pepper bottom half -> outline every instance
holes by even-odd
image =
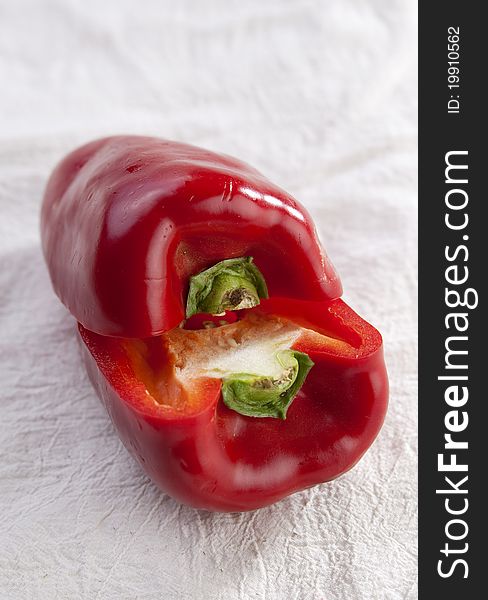
[[[150,378],[151,361],[142,370],[135,359],[141,345],[155,345],[157,340],[126,340],[98,335],[79,326],[85,363],[91,381],[106,408],[123,443],[155,484],[175,499],[191,506],[213,511],[248,511],[271,504],[297,491],[334,479],[353,467],[370,446],[380,430],[387,409],[388,385],[380,334],[339,299],[326,304],[274,299],[263,302],[260,308],[264,313],[280,315],[342,342],[337,345],[302,339],[298,341],[296,349],[307,353],[315,364],[288,410],[286,420],[245,416],[230,409],[222,402],[220,380],[207,378],[196,382],[191,394],[190,406],[174,404],[170,406],[159,405],[151,396],[145,379]],[[164,366],[158,366],[160,377],[164,377]],[[169,385],[168,394],[180,393]]]

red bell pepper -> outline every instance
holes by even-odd
[[[270,504],[291,493],[334,478],[351,468],[373,442],[382,424],[387,406],[388,387],[380,333],[359,317],[339,297],[342,291],[339,279],[319,243],[310,217],[298,202],[246,164],[232,158],[182,144],[144,137],[118,136],[93,142],[69,154],[52,173],[45,194],[41,218],[43,249],[55,291],[77,319],[88,373],[122,440],[154,482],[173,497],[192,506],[221,511],[250,510]]]

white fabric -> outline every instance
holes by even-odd
[[[233,599],[391,600],[416,598],[416,5],[414,0],[320,0],[174,1],[0,0],[0,522],[0,597],[7,599]],[[79,143],[110,133],[144,133],[185,141],[235,155],[251,163],[303,202],[315,217],[321,237],[343,280],[346,301],[382,331],[391,381],[391,404],[385,426],[371,450],[354,470],[336,481],[292,496],[272,507],[248,514],[209,514],[181,506],[152,486],[121,445],[80,364],[73,320],[52,293],[39,248],[38,213],[44,184],[56,161]]]

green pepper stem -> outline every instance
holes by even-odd
[[[277,360],[282,368],[281,374],[277,377],[265,377],[242,373],[233,375],[224,379],[222,387],[222,395],[224,403],[230,408],[243,415],[255,417],[272,417],[285,419],[288,409],[304,382],[310,370],[314,364],[307,354],[291,350],[283,350],[276,355]]]
[[[219,316],[229,310],[237,310],[254,307],[260,303],[260,299],[268,297],[267,287],[263,276],[254,263],[252,257],[244,257],[224,260],[190,278],[190,283],[186,309],[186,319],[197,313],[207,313]]]

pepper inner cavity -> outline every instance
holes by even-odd
[[[222,383],[222,398],[227,407],[245,416],[258,417],[271,417],[285,419],[287,411],[313,365],[308,355],[290,349],[303,330],[300,326],[282,318],[251,312],[239,321],[232,324],[212,329],[188,330],[177,328],[163,335],[166,352],[174,364],[175,378],[184,387],[191,388],[191,382],[203,378],[221,379]]]
[[[163,342],[173,362],[178,379],[183,382],[188,380],[204,377],[224,379],[238,373],[245,373],[265,378],[259,385],[272,385],[273,381],[280,381],[290,375],[290,367],[284,367],[277,359],[278,353],[291,348],[302,332],[301,327],[285,319],[253,313],[248,314],[241,320],[231,324],[216,328],[195,330],[186,330],[177,328],[162,335]]]

